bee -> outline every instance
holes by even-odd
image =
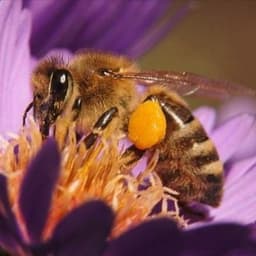
[[[85,139],[86,148],[90,148],[104,131],[107,131],[121,137],[127,134],[133,143],[122,155],[126,161],[127,166],[137,162],[146,151],[159,151],[159,158],[155,170],[164,185],[178,191],[178,201],[185,203],[195,201],[217,207],[221,201],[223,189],[223,165],[219,158],[217,150],[198,119],[194,117],[182,95],[192,93],[199,95],[224,98],[232,94],[255,95],[254,91],[241,86],[221,81],[210,80],[197,75],[185,72],[159,71],[141,72],[134,62],[123,56],[95,51],[85,51],[76,54],[69,63],[65,63],[61,58],[55,57],[42,61],[33,72],[32,77],[33,100],[26,109],[23,118],[23,125],[29,110],[33,107],[33,114],[38,123],[43,137],[47,137],[50,129],[61,116],[69,117],[71,121],[75,122],[77,132],[89,133]],[[144,85],[145,90],[139,94],[137,88],[138,83]]]

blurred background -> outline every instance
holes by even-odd
[[[169,35],[146,54],[140,58],[139,62],[143,69],[156,69],[182,71],[188,71],[203,75],[212,78],[228,80],[256,88],[256,4],[255,0],[200,0],[192,2],[192,7],[187,16],[171,31]]]

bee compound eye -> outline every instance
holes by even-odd
[[[50,87],[51,86],[50,90],[52,95],[56,98],[60,100],[64,100],[68,90],[69,86],[71,82],[72,81],[70,72],[68,70],[62,69],[58,69],[60,70],[55,70],[52,74],[51,83]]]

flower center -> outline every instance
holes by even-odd
[[[175,192],[163,186],[161,180],[153,170],[159,157],[155,153],[147,162],[146,166],[136,177],[132,173],[132,168],[123,171],[123,163],[121,158],[121,154],[118,144],[121,142],[113,137],[107,138],[103,137],[97,141],[93,147],[87,150],[82,139],[78,140],[76,135],[74,126],[70,126],[67,133],[63,134],[61,130],[56,127],[58,132],[56,137],[61,153],[61,175],[55,190],[52,196],[52,203],[44,233],[45,238],[49,237],[53,229],[60,219],[68,213],[74,208],[87,201],[95,199],[100,199],[106,202],[114,211],[116,216],[115,223],[111,236],[117,236],[128,228],[137,224],[147,219],[165,215],[174,219],[182,226],[186,225],[184,219],[180,217],[179,210],[175,196]],[[0,152],[0,167],[8,178],[10,199],[11,203],[16,215],[19,217],[19,210],[17,204],[20,184],[29,163],[41,147],[42,141],[41,135],[37,126],[32,119],[29,125],[22,130],[19,134],[5,143]],[[58,122],[59,127],[64,127],[63,122]],[[157,204],[161,210],[155,211]],[[170,201],[172,205],[170,209]],[[21,218],[18,219],[22,222]]]

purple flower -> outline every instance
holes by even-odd
[[[188,9],[188,3],[181,5],[175,10],[175,14],[162,23],[160,21],[163,16],[168,16],[171,8],[175,9],[173,0],[164,0],[160,1],[156,0],[131,1],[115,0],[111,1],[111,4],[106,0],[88,1],[81,0],[73,1],[67,0],[59,2],[48,0],[43,1],[40,3],[29,0],[23,0],[23,6],[30,9],[32,14],[32,22],[31,51],[34,56],[41,57],[54,48],[65,48],[73,52],[82,48],[91,48],[112,51],[118,53],[136,57],[140,55],[149,49],[172,28],[184,15]]]
[[[90,201],[75,208],[58,222],[47,239],[42,236],[46,225],[52,199],[52,194],[56,188],[56,184],[60,174],[60,155],[53,139],[48,139],[30,164],[23,179],[18,198],[19,219],[15,216],[10,206],[5,175],[0,174],[0,244],[3,249],[13,255],[73,255],[102,255],[107,256],[142,255],[228,255],[256,255],[256,241],[254,237],[254,227],[250,227],[233,224],[226,224],[204,227],[186,231],[179,230],[174,222],[167,218],[154,219],[129,230],[113,240],[108,238],[113,227],[114,216],[112,210],[101,201]]]
[[[220,157],[224,164],[225,170],[224,196],[221,205],[217,208],[208,209],[212,220],[217,222],[222,221],[232,221],[245,224],[249,224],[256,221],[256,210],[255,206],[256,200],[252,195],[254,195],[256,191],[254,184],[254,179],[256,167],[256,143],[256,121],[255,110],[256,104],[255,100],[245,99],[236,99],[223,105],[221,109],[217,112],[211,108],[201,108],[196,111],[195,114],[201,121],[204,125],[207,131],[217,147]],[[231,105],[234,110],[232,113],[230,110]]]
[[[1,82],[0,86],[1,90],[0,101],[0,133],[2,134],[8,131],[17,131],[22,122],[22,117],[24,109],[31,98],[31,92],[29,87],[30,71],[31,73],[30,64],[30,52],[28,44],[31,26],[30,14],[25,10],[21,11],[21,5],[20,1],[0,1],[0,35],[1,33],[0,42],[0,70]]]
[[[31,252],[34,255],[46,255],[49,253],[54,253],[54,255],[100,255],[105,246],[106,240],[111,228],[113,220],[113,214],[110,208],[100,201],[91,201],[76,208],[61,220],[54,229],[51,236],[47,241],[43,242],[43,230],[46,224],[48,214],[51,203],[53,190],[55,189],[56,183],[59,177],[60,165],[60,156],[55,142],[51,139],[49,139],[31,163],[22,182],[18,199],[18,206],[20,218],[17,220],[11,209],[7,189],[6,178],[1,173],[0,178],[0,202],[1,206],[0,215],[0,244],[3,249],[15,255],[30,255]]]
[[[251,237],[252,232],[250,228],[232,224],[226,224],[210,226],[188,231],[181,231],[169,220],[164,218],[145,223],[127,232],[115,240],[111,241],[108,246],[103,255],[108,256],[144,255],[149,256],[153,255],[196,256],[213,256],[217,255],[221,256],[236,255],[245,255],[249,256],[255,255],[256,246],[255,241]]]
[[[104,151],[100,145],[94,149],[94,154],[86,155],[83,145],[77,145],[74,136],[71,131],[68,145],[57,145],[65,148],[60,153],[54,139],[49,139],[42,145],[41,136],[33,122],[18,135],[11,135],[8,140],[1,139],[0,156],[0,244],[2,249],[14,255],[106,255],[206,255],[256,255],[255,223],[256,219],[254,178],[256,166],[256,143],[255,102],[249,103],[248,99],[238,102],[232,102],[217,112],[210,107],[203,107],[195,111],[195,115],[199,118],[215,143],[225,167],[224,199],[219,208],[207,208],[210,217],[208,222],[198,222],[193,224],[186,230],[182,230],[169,218],[149,217],[153,206],[161,199],[162,185],[157,183],[148,190],[140,191],[135,177],[122,175],[118,176],[118,152],[110,146],[110,150]],[[158,22],[172,1],[118,1],[110,5],[105,1],[87,1],[88,5],[84,5],[85,1],[63,1],[59,4],[48,1],[23,1],[23,5],[29,10],[22,9],[22,2],[18,1],[0,1],[0,50],[2,58],[0,60],[1,89],[0,102],[0,134],[6,135],[7,132],[17,132],[22,122],[22,114],[30,98],[29,81],[31,68],[37,60],[30,56],[30,50],[34,56],[40,57],[53,50],[58,51],[65,55],[82,47],[90,47],[110,50],[132,56],[140,55],[162,37],[183,15],[186,8],[182,8],[170,19],[161,25]],[[127,30],[132,16],[134,29]],[[59,49],[53,48],[67,48],[65,53]],[[102,154],[99,161],[98,154]]]

